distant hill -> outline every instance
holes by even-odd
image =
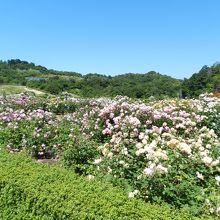
[[[220,64],[218,63],[217,63],[210,67],[206,66],[205,66],[197,73],[193,74],[189,79],[184,79],[183,83],[182,84],[183,96],[186,97],[186,96],[191,97],[195,97],[205,92],[220,92]]]
[[[123,95],[135,98],[149,98],[151,95],[157,98],[166,97],[178,97],[181,90],[184,97],[186,96],[190,97],[197,96],[202,93],[207,91],[209,92],[214,90],[219,91],[220,87],[220,64],[216,64],[211,67],[205,66],[197,73],[193,74],[189,79],[180,80],[152,71],[145,74],[129,73],[116,76],[109,76],[97,74],[91,74],[84,75],[75,72],[59,71],[48,69],[45,67],[17,59],[14,59],[6,61],[0,61],[0,84],[10,84],[26,86],[31,88],[38,89],[55,94],[57,94],[64,91],[86,97],[99,97],[103,96],[110,97],[118,95]]]

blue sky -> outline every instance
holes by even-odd
[[[189,77],[192,73],[196,72],[204,65],[211,65],[220,59],[220,18],[219,14],[220,0],[18,0],[2,0],[0,6],[0,59],[5,60],[16,58],[33,62],[51,69],[75,71],[82,73],[96,73],[114,75],[130,72],[139,73],[145,73],[152,70],[178,78]]]

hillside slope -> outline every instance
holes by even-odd
[[[195,97],[205,92],[220,92],[220,64],[218,63],[210,67],[206,66],[203,67],[199,72],[192,75],[189,79],[185,79],[182,84],[183,92],[183,96],[194,97]]]
[[[99,97],[103,96],[110,97],[121,95],[136,98],[148,98],[152,96],[159,98],[168,96],[171,97],[179,97],[181,89],[183,97],[195,97],[205,92],[220,91],[220,64],[217,63],[210,67],[204,66],[199,72],[194,74],[188,79],[180,80],[152,71],[145,74],[139,74],[131,73],[115,76],[109,76],[97,74],[89,74],[83,75],[79,73],[62,71],[50,70],[45,67],[17,59],[14,60],[0,61],[0,84],[12,84],[26,86],[31,88],[45,91],[53,94],[57,94],[64,91],[84,97]]]

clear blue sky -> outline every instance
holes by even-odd
[[[74,71],[82,73],[96,73],[112,75],[121,74],[129,72],[140,73],[145,73],[151,70],[179,78],[188,77],[193,73],[198,71],[204,64],[211,65],[220,59],[220,0],[2,0],[0,6],[0,60],[6,60],[16,58],[33,62],[53,69]]]

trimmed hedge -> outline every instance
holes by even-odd
[[[198,219],[191,216],[182,210],[173,210],[164,206],[154,205],[135,199],[130,199],[121,193],[119,189],[114,188],[110,185],[101,183],[95,180],[88,180],[84,177],[80,177],[73,173],[57,166],[50,167],[44,164],[39,164],[20,154],[12,155],[0,150],[0,219],[9,220],[23,219],[24,220],[37,219],[41,220],[78,219],[128,219],[166,219],[164,220],[173,219]],[[213,219],[205,217],[201,219]]]

